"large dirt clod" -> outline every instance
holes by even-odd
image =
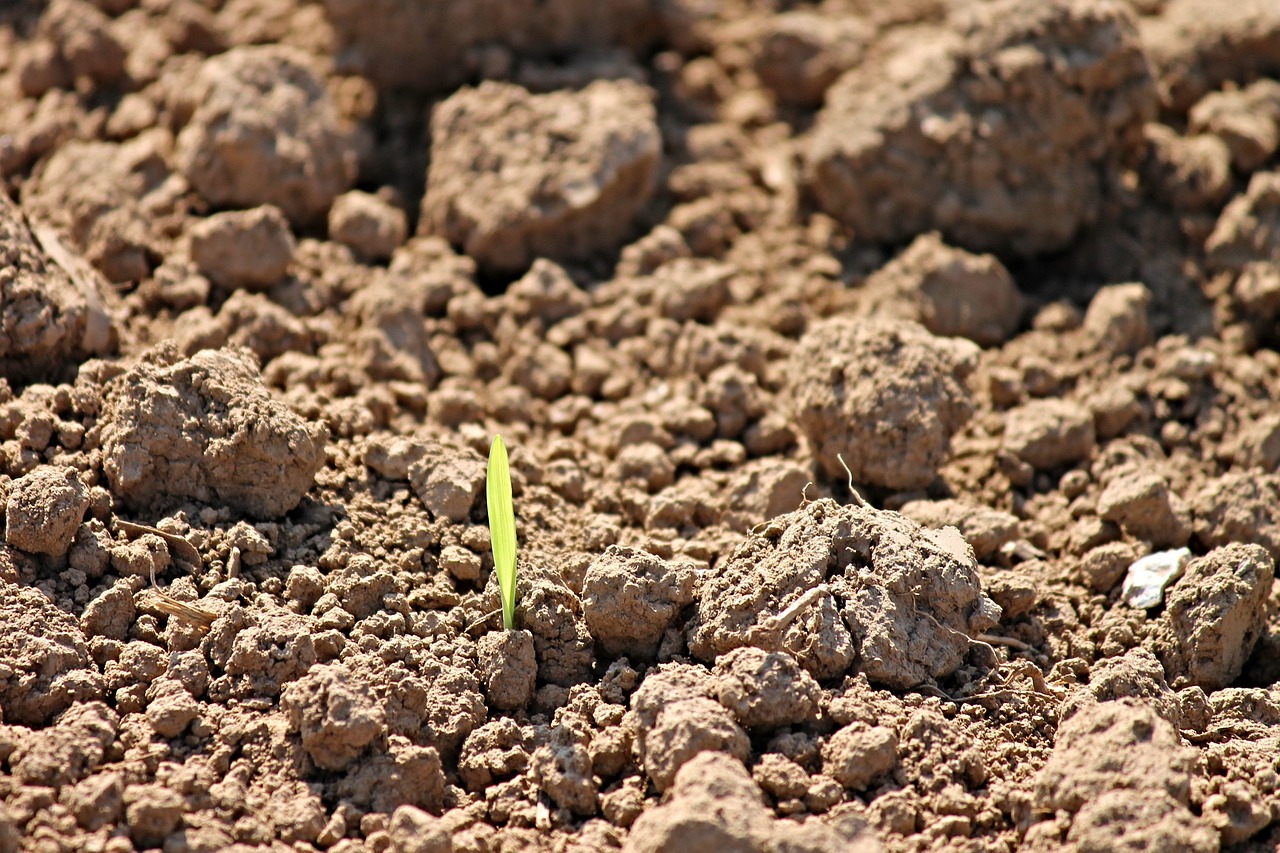
[[[971,639],[996,625],[1000,608],[983,593],[972,551],[956,530],[927,531],[899,514],[821,500],[771,522],[767,531],[753,535],[699,590],[696,619],[690,632],[689,648],[700,659],[711,661],[743,645],[790,652],[817,679],[833,678],[848,671],[863,671],[872,682],[903,690],[953,673],[969,650]]]
[[[1217,849],[1216,838],[1205,832],[1208,828],[1194,819],[1188,807],[1195,752],[1183,745],[1176,729],[1143,703],[1128,699],[1101,703],[1086,708],[1060,725],[1052,755],[1037,779],[1034,804],[1040,809],[1061,809],[1075,816],[1069,831],[1075,836],[1099,837],[1105,825],[1123,813],[1135,823],[1112,830],[1102,838],[1123,835],[1126,845],[1132,845],[1140,835],[1173,841],[1168,849],[1202,850]],[[1141,809],[1132,806],[1139,801],[1152,804]]]
[[[420,230],[441,235],[473,257],[483,270],[513,274],[527,269],[537,256],[577,260],[597,252],[615,249],[630,227],[632,218],[650,195],[662,146],[649,90],[630,81],[595,81],[581,91],[536,95],[514,85],[489,83],[459,92],[437,106],[432,117],[432,157],[423,204]]]
[[[80,272],[74,263],[76,259],[52,234],[39,240],[18,207],[0,191],[0,375],[11,381],[29,381],[39,378],[53,378],[87,355],[104,353],[115,345],[116,330],[107,309],[106,286],[94,275]]]
[[[817,464],[828,477],[841,482],[846,477],[841,455],[856,482],[903,490],[923,488],[933,481],[950,448],[950,438],[968,420],[974,407],[965,381],[975,367],[978,347],[965,340],[937,338],[915,323],[896,320],[862,320],[835,318],[815,325],[803,336],[793,355],[788,377],[796,421],[808,439]]]
[[[348,667],[336,664],[314,666],[300,679],[286,686],[281,696],[281,706],[289,714],[291,728],[298,731],[304,748],[318,767],[327,770],[342,770],[352,763],[369,744],[386,735],[386,713],[372,695],[367,684],[362,682]]]
[[[587,681],[591,673],[594,660],[594,644],[582,611],[583,604],[572,591],[560,583],[536,579],[523,591],[517,604],[517,622],[532,634],[537,663],[539,680],[566,687]],[[495,574],[491,587],[497,587]]]
[[[89,493],[75,469],[50,466],[41,466],[12,483],[5,510],[5,542],[29,552],[60,556],[68,551],[89,505]]]
[[[824,208],[870,241],[896,241],[933,229],[965,248],[1032,254],[1063,248],[1080,230],[1099,220],[1115,168],[1141,150],[1143,125],[1156,111],[1156,90],[1133,19],[1125,5],[1107,0],[1005,0],[962,7],[945,28],[909,28],[887,39],[883,55],[865,61],[831,86],[808,149],[808,183]]]
[[[767,652],[755,647],[741,647],[720,658],[715,667],[717,699],[748,729],[769,729],[791,724],[800,725],[817,717],[819,687],[808,672],[801,668],[790,654],[780,651]]]
[[[613,657],[627,656],[638,660],[652,660],[657,654],[659,641],[683,608],[692,602],[696,577],[694,565],[667,562],[651,554],[635,549],[613,546],[588,566],[583,585],[583,606],[586,622],[593,638],[604,653]]]
[[[59,609],[42,593],[34,589],[0,581],[0,621],[7,627],[0,635],[0,702],[5,722],[40,727],[77,701],[100,698],[103,688],[102,677],[93,663],[83,634],[75,618]]]
[[[324,427],[304,420],[272,397],[262,383],[254,356],[243,350],[204,351],[181,361],[171,348],[165,348],[117,379],[109,391],[102,432],[105,472],[114,491],[126,504],[142,511],[187,499],[214,501],[259,518],[277,517],[295,507],[309,488],[324,461]]]
[[[177,137],[176,162],[189,182],[210,204],[220,207],[253,207],[264,204],[276,205],[296,225],[306,225],[325,217],[334,198],[351,187],[356,175],[356,153],[349,130],[344,126],[311,60],[299,51],[279,46],[239,47],[205,61],[184,99],[192,117]]]
[[[1238,677],[1263,632],[1267,622],[1267,604],[1274,578],[1274,562],[1266,550],[1259,545],[1235,543],[1218,548],[1188,564],[1182,577],[1166,595],[1165,610],[1161,617],[1161,656],[1170,682],[1179,687],[1189,684],[1212,690],[1227,687]]]

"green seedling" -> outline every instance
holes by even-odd
[[[514,630],[514,612],[516,596],[516,560],[517,546],[511,482],[507,452],[500,435],[495,435],[491,446],[488,463],[486,488],[492,551],[499,584],[503,625],[506,630]]]

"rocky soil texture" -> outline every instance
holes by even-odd
[[[1265,0],[9,0],[0,14],[0,851],[353,853],[988,851],[1274,851],[1280,840],[1280,247],[1280,3]],[[510,447],[520,547],[517,631],[502,631],[484,502],[486,451],[498,431]]]

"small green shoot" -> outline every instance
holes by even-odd
[[[491,446],[488,463],[486,488],[492,551],[499,584],[503,625],[506,630],[514,630],[514,614],[516,595],[516,561],[517,545],[511,483],[507,452],[500,435],[495,435]]]

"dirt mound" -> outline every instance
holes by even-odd
[[[121,376],[108,394],[102,421],[103,469],[117,496],[135,508],[152,507],[181,498],[215,499],[254,517],[274,517],[292,509],[310,487],[323,461],[324,428],[306,422],[271,398],[261,386],[253,356],[241,351],[204,352],[180,361],[172,350],[165,350]]]
[[[816,123],[808,155],[808,183],[823,207],[868,240],[895,241],[935,228],[966,248],[1036,253],[1063,248],[1081,228],[1097,222],[1110,189],[1108,175],[1139,149],[1142,124],[1155,115],[1156,89],[1130,12],[1115,2],[1002,2],[962,6],[946,28],[904,31],[885,38],[881,60],[860,65],[833,85]]]
[[[0,197],[0,241],[4,254],[4,274],[0,284],[0,359],[6,381],[17,382],[56,378],[73,359],[108,352],[114,344],[115,334],[104,285],[92,271],[74,263],[75,256],[66,250],[51,232],[32,233],[19,208],[6,197]]]
[[[460,92],[440,103],[432,113],[433,153],[421,215],[421,231],[442,235],[473,258],[483,270],[521,273],[539,256],[579,259],[614,247],[630,229],[632,217],[650,195],[661,144],[647,90],[626,80],[595,82],[580,92],[537,95],[515,86],[491,83]]]
[[[957,340],[935,338],[913,323],[833,318],[808,329],[795,351],[788,382],[798,424],[808,439],[819,467],[828,477],[838,480],[847,469],[855,481],[900,490],[923,488],[932,482],[949,449],[949,440],[973,412],[970,393],[964,381],[974,368],[977,348]]]
[[[1275,742],[1280,733],[1280,355],[1280,15],[1273,0],[788,0],[58,0],[0,3],[0,620],[0,851],[442,853],[638,851],[1273,850],[1280,841]],[[514,629],[504,630],[487,516],[485,455],[496,432],[509,447],[519,553]]]
[[[700,587],[697,619],[690,636],[690,651],[708,661],[748,644],[791,652],[814,677],[832,679],[851,671],[865,673],[872,682],[904,690],[955,672],[977,636],[998,623],[999,607],[983,594],[971,550],[954,528],[928,532],[899,515],[824,500],[770,522],[767,530],[750,538]]]

